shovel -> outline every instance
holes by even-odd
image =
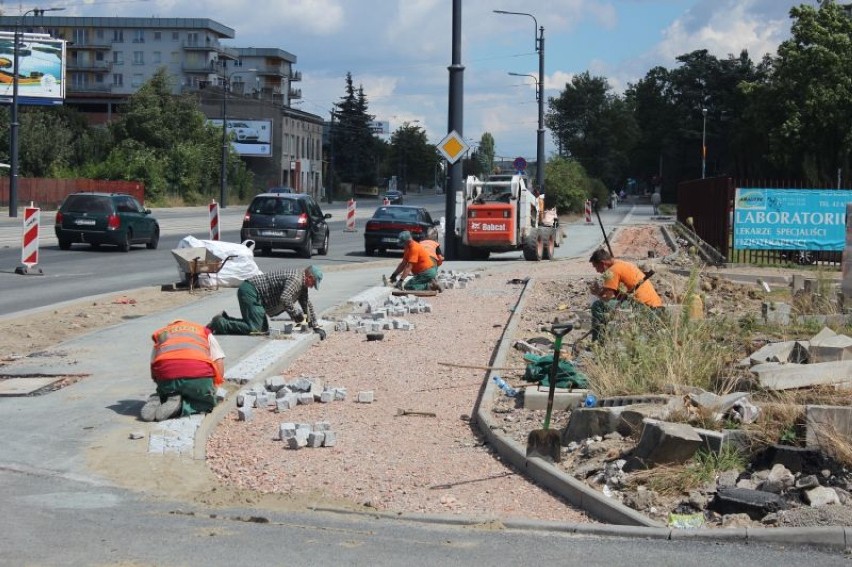
[[[526,457],[540,457],[555,462],[561,462],[561,437],[558,431],[549,429],[553,406],[561,347],[563,337],[573,329],[573,325],[568,322],[551,326],[550,333],[556,337],[554,345],[553,361],[550,372],[547,406],[543,428],[531,431],[528,438]]]

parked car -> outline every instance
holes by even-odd
[[[401,192],[397,190],[389,190],[383,195],[382,200],[388,200],[390,205],[403,205],[403,196]]]
[[[252,240],[255,244],[255,249],[267,255],[274,249],[290,249],[296,251],[306,258],[310,258],[316,248],[318,255],[327,255],[329,248],[329,228],[326,220],[331,218],[332,214],[324,214],[314,198],[307,194],[281,193],[263,193],[254,197],[245,214],[241,231],[241,241]]]
[[[228,132],[234,134],[234,139],[238,142],[255,142],[259,140],[259,132],[248,124],[244,122],[236,121],[228,121]]]
[[[159,241],[160,229],[158,222],[151,214],[150,209],[143,208],[132,195],[117,193],[79,192],[67,196],[55,216],[55,232],[61,250],[70,250],[72,243],[89,243],[94,249],[102,244],[115,245],[122,251],[128,252],[133,244],[145,244],[148,249],[156,249]]]
[[[390,249],[399,249],[403,248],[397,242],[399,233],[406,230],[411,232],[413,238],[417,241],[426,239],[437,240],[440,221],[434,221],[428,211],[422,207],[397,205],[384,205],[377,208],[372,217],[366,222],[364,234],[365,249],[366,255],[373,255],[377,249],[381,254]]]

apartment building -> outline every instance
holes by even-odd
[[[257,188],[286,184],[320,197],[322,185],[322,118],[290,108],[292,101],[301,98],[301,90],[291,86],[301,80],[301,73],[292,69],[298,60],[295,55],[278,48],[239,48],[222,43],[235,38],[235,30],[213,20],[204,18],[65,17],[40,15],[23,17],[0,16],[0,30],[45,33],[68,41],[66,59],[66,104],[84,111],[93,123],[105,123],[111,120],[116,109],[160,68],[164,68],[173,79],[173,93],[204,93],[202,109],[210,119],[222,119],[220,105],[210,101],[229,99],[228,120],[269,120],[269,151],[245,155],[244,160],[255,175]]]

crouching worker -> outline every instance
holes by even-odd
[[[632,263],[621,260],[614,259],[608,251],[603,249],[597,249],[589,259],[597,273],[602,274],[602,281],[593,283],[590,291],[599,298],[591,305],[592,325],[591,335],[594,342],[600,339],[610,314],[614,309],[628,298],[632,298],[633,302],[654,309],[662,307],[662,302],[652,283],[646,279],[645,273]]]
[[[436,279],[438,266],[437,253],[435,257],[431,256],[428,250],[420,243],[414,240],[409,231],[401,231],[398,237],[398,244],[404,248],[403,258],[390,277],[390,282],[396,282],[398,276],[404,284],[403,289],[414,291],[435,290],[441,292],[441,288]],[[409,274],[413,276],[409,280],[405,281]]]
[[[242,318],[231,317],[225,312],[215,316],[208,325],[215,334],[248,335],[254,333],[266,333],[269,329],[267,316],[274,317],[286,311],[296,324],[307,324],[324,340],[327,334],[320,326],[313,307],[308,296],[309,288],[317,289],[323,277],[322,271],[316,266],[310,266],[302,270],[279,270],[251,277],[239,286],[237,296]],[[297,303],[302,311],[296,309]]]
[[[162,421],[170,418],[212,411],[216,404],[216,389],[224,381],[224,353],[209,328],[190,321],[176,320],[153,333],[152,338],[154,342],[150,364],[151,376],[156,384],[156,391],[141,409],[141,418],[145,421]]]

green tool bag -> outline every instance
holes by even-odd
[[[523,358],[528,363],[525,370],[524,380],[528,382],[538,382],[541,386],[550,387],[549,377],[553,361],[553,354],[548,354],[540,356],[528,353]],[[570,361],[566,360],[559,360],[557,371],[556,387],[568,389],[573,388],[586,389],[588,385],[588,379],[582,372],[578,371]]]

